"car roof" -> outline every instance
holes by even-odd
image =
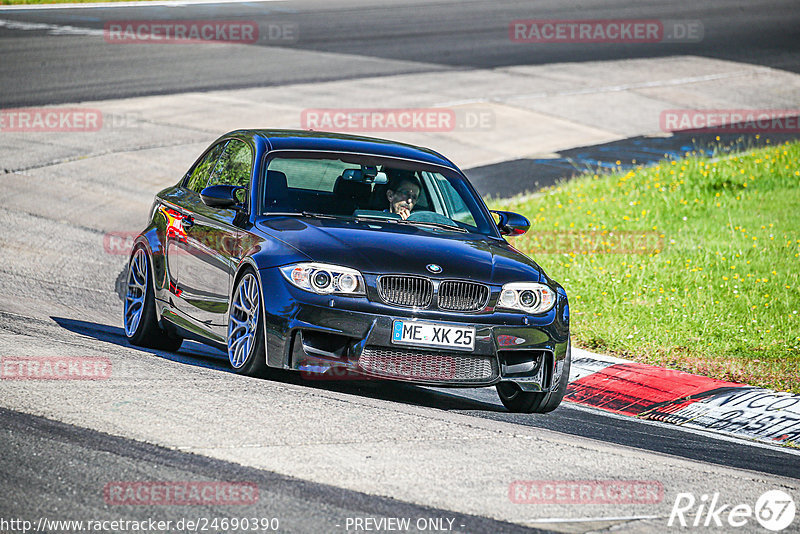
[[[251,129],[231,132],[225,136],[244,135],[265,139],[271,150],[297,150],[320,151],[349,152],[415,160],[456,169],[454,164],[442,155],[430,149],[383,139],[328,132],[297,130],[281,130]]]

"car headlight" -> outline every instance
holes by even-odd
[[[497,308],[517,310],[532,314],[544,313],[550,310],[556,302],[556,292],[544,284],[523,282],[507,283],[503,287],[497,304]]]
[[[281,267],[280,269],[284,277],[295,286],[301,289],[320,294],[365,295],[365,284],[362,276],[359,271],[345,267],[319,263],[300,263]]]

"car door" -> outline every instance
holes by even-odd
[[[212,208],[202,202],[199,193],[206,186],[225,184],[249,187],[253,165],[253,151],[247,143],[238,139],[232,139],[226,142],[203,187],[199,187],[202,178],[191,188],[193,195],[183,204],[189,208],[182,221],[185,236],[184,253],[180,255],[178,285],[181,293],[176,303],[180,311],[193,320],[196,324],[219,340],[224,340],[226,336],[226,313],[233,272],[238,261],[238,251],[239,230],[235,223],[243,216],[241,210]],[[193,185],[191,177],[188,184]],[[245,191],[240,200],[244,200]],[[194,191],[198,186],[200,191]]]
[[[179,187],[174,189],[163,197],[165,202],[158,208],[166,221],[165,236],[165,243],[167,270],[169,277],[170,302],[174,309],[181,309],[180,302],[182,292],[180,286],[180,266],[182,257],[187,254],[186,241],[186,228],[189,223],[184,221],[187,217],[191,217],[191,212],[196,206],[199,193],[205,186],[227,142],[227,141],[212,145],[186,174]]]

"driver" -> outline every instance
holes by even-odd
[[[389,202],[389,207],[387,211],[399,215],[403,220],[407,219],[418,200],[421,189],[420,183],[413,171],[390,171],[386,173],[389,175],[387,194],[387,198]]]

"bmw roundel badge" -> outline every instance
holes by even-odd
[[[427,270],[432,273],[437,274],[442,272],[442,267],[436,264],[429,264],[425,266]]]

